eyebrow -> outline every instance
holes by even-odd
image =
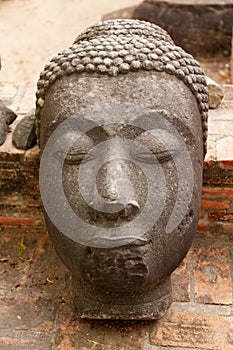
[[[174,133],[169,132],[169,124],[176,129],[180,136],[184,138],[187,145],[192,145],[196,142],[195,137],[188,126],[179,118],[174,115],[167,113],[167,115],[162,114],[159,110],[155,110],[153,114],[153,111],[148,113],[137,115],[134,119],[133,115],[132,118],[129,122],[125,124],[119,121],[119,123],[110,123],[106,125],[115,125],[113,124],[124,125],[127,129],[127,125],[132,126],[138,129],[138,133],[142,129],[138,136],[135,137],[136,140],[141,134],[148,132],[147,138],[154,135],[149,135],[151,130],[157,130],[161,129],[165,131],[173,137],[177,138]],[[78,131],[83,131],[93,142],[97,141],[97,137],[99,142],[109,139],[110,135],[105,128],[106,123],[101,125],[102,124],[96,124],[94,120],[87,117],[85,117],[82,124],[82,119],[80,125],[85,125],[87,123],[91,123],[91,127],[86,132],[85,128]],[[165,120],[168,124],[168,129],[161,127],[154,128],[156,122],[152,117],[154,113],[158,114],[161,119]],[[145,125],[145,121],[148,126],[147,130],[144,129]],[[162,142],[159,137],[157,141]],[[97,130],[98,127],[98,132],[96,132]],[[159,118],[158,121],[159,124]]]
[[[167,113],[167,115],[162,114],[160,110],[155,110],[155,114],[156,113],[164,119],[174,127],[175,127],[177,131],[181,137],[186,137],[186,143],[189,145],[193,145],[196,141],[195,136],[188,126],[179,118],[177,118],[176,114],[173,114]],[[157,129],[153,127],[153,122],[154,122],[151,118],[151,113],[145,113],[145,114],[138,116],[132,121],[140,123],[139,124],[143,123],[143,120],[148,122],[148,124],[152,126],[151,129],[146,130],[146,131],[155,130]],[[169,132],[166,128],[162,127],[159,129],[162,129],[168,132]],[[170,133],[170,134],[174,136],[174,133]],[[142,128],[143,130],[143,125]]]

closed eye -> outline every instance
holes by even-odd
[[[143,152],[136,154],[133,155],[133,158],[138,161],[144,163],[151,164],[160,163],[164,163],[170,161],[173,157],[174,152],[172,151],[162,151],[154,154],[151,152]]]
[[[93,154],[84,152],[79,152],[81,153],[68,153],[65,159],[65,163],[68,164],[77,164],[86,163],[94,159],[95,158]]]

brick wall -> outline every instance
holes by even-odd
[[[209,125],[208,152],[204,163],[203,180],[203,190],[202,209],[198,227],[198,231],[202,233],[224,233],[229,234],[233,233],[233,123],[233,86],[226,85],[224,100],[219,109],[210,111],[209,116]],[[39,165],[38,148],[36,147],[25,152],[17,150],[12,144],[11,139],[11,133],[9,133],[6,143],[0,147],[0,189],[1,193],[0,202],[0,225],[3,230],[5,226],[32,226],[39,229],[44,226],[39,189],[38,171]],[[20,115],[19,119],[32,108],[34,107],[34,95],[35,87],[31,84],[0,84],[0,95],[9,107],[13,107],[15,111]],[[13,125],[13,130],[18,121],[16,120]]]
[[[31,150],[21,154],[2,152],[0,154],[0,191],[1,195],[0,200],[0,224],[2,228],[6,225],[17,226],[38,226],[38,228],[44,225],[41,207],[41,200],[39,190],[39,178],[38,174],[39,164],[38,152],[34,150]]]
[[[204,168],[202,198],[202,208],[199,221],[198,230],[199,232],[219,233],[233,234],[233,162],[221,162],[217,162],[205,163]]]

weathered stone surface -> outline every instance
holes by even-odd
[[[171,303],[171,273],[181,262],[189,249],[199,216],[202,174],[203,149],[207,127],[208,97],[204,73],[196,60],[172,42],[171,38],[161,28],[150,23],[136,20],[115,20],[101,23],[89,28],[78,36],[73,45],[53,58],[40,75],[37,94],[37,122],[43,154],[40,167],[42,200],[45,193],[44,209],[46,224],[54,245],[64,263],[71,272],[74,306],[79,317],[95,319],[159,319]],[[154,167],[150,159],[144,157],[148,153],[137,148],[146,145],[161,163],[166,174],[166,191],[162,187],[159,167]],[[187,179],[190,171],[194,172],[195,185],[192,192],[192,199],[183,213],[180,204],[176,205],[176,197],[181,204],[189,195]],[[77,176],[82,170],[83,159],[90,159],[85,163],[87,174],[77,183]],[[165,135],[161,143],[145,131],[153,129],[156,134]],[[191,167],[184,161],[186,148],[183,143],[188,147]],[[165,152],[171,148],[177,152],[175,161]],[[178,190],[178,177],[184,175],[183,190]],[[161,216],[154,221],[155,208],[161,207]],[[67,199],[76,216],[67,213]],[[106,146],[100,152],[89,154],[102,144]],[[113,143],[119,136],[127,145]],[[64,159],[64,168],[60,173],[59,159]],[[170,218],[173,214],[177,221],[169,227]],[[102,166],[96,174],[96,164],[100,161]],[[188,282],[183,298],[188,298]],[[176,170],[175,162],[178,160],[179,176]],[[80,140],[76,138],[76,132],[82,136]],[[165,193],[166,201],[160,206]],[[132,150],[127,146],[135,142]],[[149,199],[152,193],[157,196],[153,199]],[[94,188],[95,184],[98,189],[98,197]],[[59,181],[62,172],[62,187]],[[152,184],[147,187],[146,179]],[[82,191],[89,197],[84,198]],[[62,220],[56,225],[57,218]]]
[[[209,108],[215,109],[216,108],[219,106],[224,96],[224,91],[222,87],[210,78],[208,77],[206,77],[208,89],[209,103]]]
[[[150,21],[159,25],[166,30],[172,37],[177,45],[181,46],[190,53],[196,56],[204,56],[210,54],[214,54],[218,52],[223,52],[226,54],[230,54],[231,50],[231,37],[233,21],[233,3],[226,2],[212,1],[212,4],[203,2],[199,4],[181,1],[170,2],[151,0],[145,0],[142,4],[137,7],[134,12],[133,17],[134,18]]]
[[[8,126],[15,120],[17,116],[13,111],[6,107],[2,101],[0,99],[0,145],[2,145],[5,141],[7,134],[8,130]]]
[[[17,148],[22,149],[27,149],[32,148],[36,143],[36,139],[37,141],[35,130],[36,130],[35,123],[35,111],[33,110],[23,118],[16,127],[13,134],[13,142]]]

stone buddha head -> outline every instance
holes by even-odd
[[[204,73],[194,58],[175,45],[169,35],[157,25],[137,20],[111,20],[90,27],[77,38],[72,46],[52,59],[40,76],[37,94],[37,130],[41,152],[40,183],[46,223],[51,238],[60,257],[72,274],[74,304],[79,316],[90,318],[131,319],[156,319],[162,316],[171,303],[171,290],[170,275],[186,255],[196,229],[200,208],[203,160],[206,150],[208,98]]]

